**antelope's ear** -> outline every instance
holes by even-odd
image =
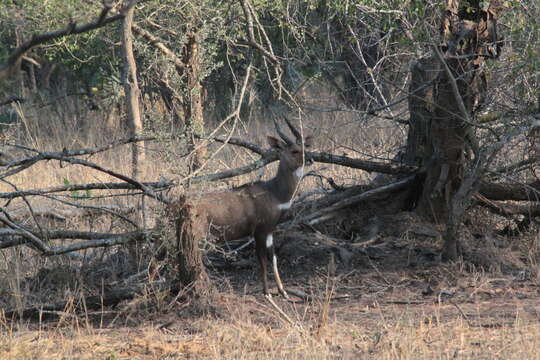
[[[272,136],[267,136],[267,140],[269,144],[272,148],[280,149],[284,149],[285,147],[285,143],[278,139]]]

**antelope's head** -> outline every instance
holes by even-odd
[[[298,177],[302,177],[303,170],[304,165],[310,165],[314,162],[307,152],[307,149],[312,145],[312,136],[307,136],[303,137],[300,133],[290,122],[286,117],[285,120],[291,131],[295,135],[296,141],[293,141],[286,136],[281,130],[275,121],[276,130],[281,139],[271,136],[267,137],[269,145],[273,148],[278,149],[280,153],[280,165],[291,171],[296,173]]]

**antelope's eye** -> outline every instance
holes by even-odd
[[[299,152],[299,150],[292,150],[291,153],[294,154],[298,154]]]

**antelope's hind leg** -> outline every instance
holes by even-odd
[[[266,236],[263,234],[255,233],[254,236],[255,240],[255,244],[257,256],[260,266],[260,274],[262,282],[263,288],[263,293],[266,297],[270,295],[268,287],[267,274],[267,261],[266,240]]]

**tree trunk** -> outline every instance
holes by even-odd
[[[462,185],[472,186],[477,183],[476,174],[464,184],[464,168],[474,168],[466,150],[471,150],[474,156],[474,161],[478,161],[478,149],[476,144],[474,123],[475,111],[481,104],[487,86],[483,63],[486,58],[494,58],[498,56],[501,44],[496,32],[496,20],[502,9],[498,1],[492,1],[488,8],[482,7],[480,1],[447,0],[447,5],[442,17],[441,34],[444,44],[439,48],[434,48],[434,57],[418,60],[412,68],[412,76],[409,99],[410,114],[410,124],[405,159],[408,164],[422,166],[425,170],[425,180],[416,211],[422,215],[438,223],[445,223],[447,227],[443,252],[443,258],[451,260],[457,259],[459,246],[457,235],[461,220],[472,195],[471,189],[463,189]],[[478,169],[474,174],[482,173],[482,169]]]
[[[172,215],[176,232],[176,242],[173,246],[175,253],[176,261],[178,268],[178,274],[177,279],[181,289],[186,289],[189,294],[201,298],[208,298],[212,292],[213,288],[205,269],[200,248],[200,242],[206,234],[205,233],[206,227],[199,224],[200,218],[194,213],[194,209],[186,202],[184,197],[180,197],[180,199],[169,206],[168,213]]]
[[[193,171],[201,167],[204,162],[206,157],[206,148],[200,144],[196,139],[197,135],[204,135],[203,97],[203,88],[201,80],[201,72],[198,33],[194,30],[190,30],[187,36],[187,42],[184,47],[183,52],[183,62],[185,65],[185,73],[187,84],[186,98],[183,102],[188,142],[189,151],[193,153],[191,168]]]
[[[133,53],[133,43],[132,28],[134,9],[137,0],[126,1],[124,9],[125,15],[122,26],[122,48],[124,59],[123,80],[128,116],[128,127],[130,132],[130,136],[134,136],[142,134],[143,130],[143,125],[140,112],[140,106],[139,102],[140,96],[140,92],[137,79],[137,71],[136,64]],[[132,153],[131,162],[133,178],[138,179],[140,162],[144,161],[145,156],[144,147],[139,148],[137,143],[133,143],[131,146]]]

